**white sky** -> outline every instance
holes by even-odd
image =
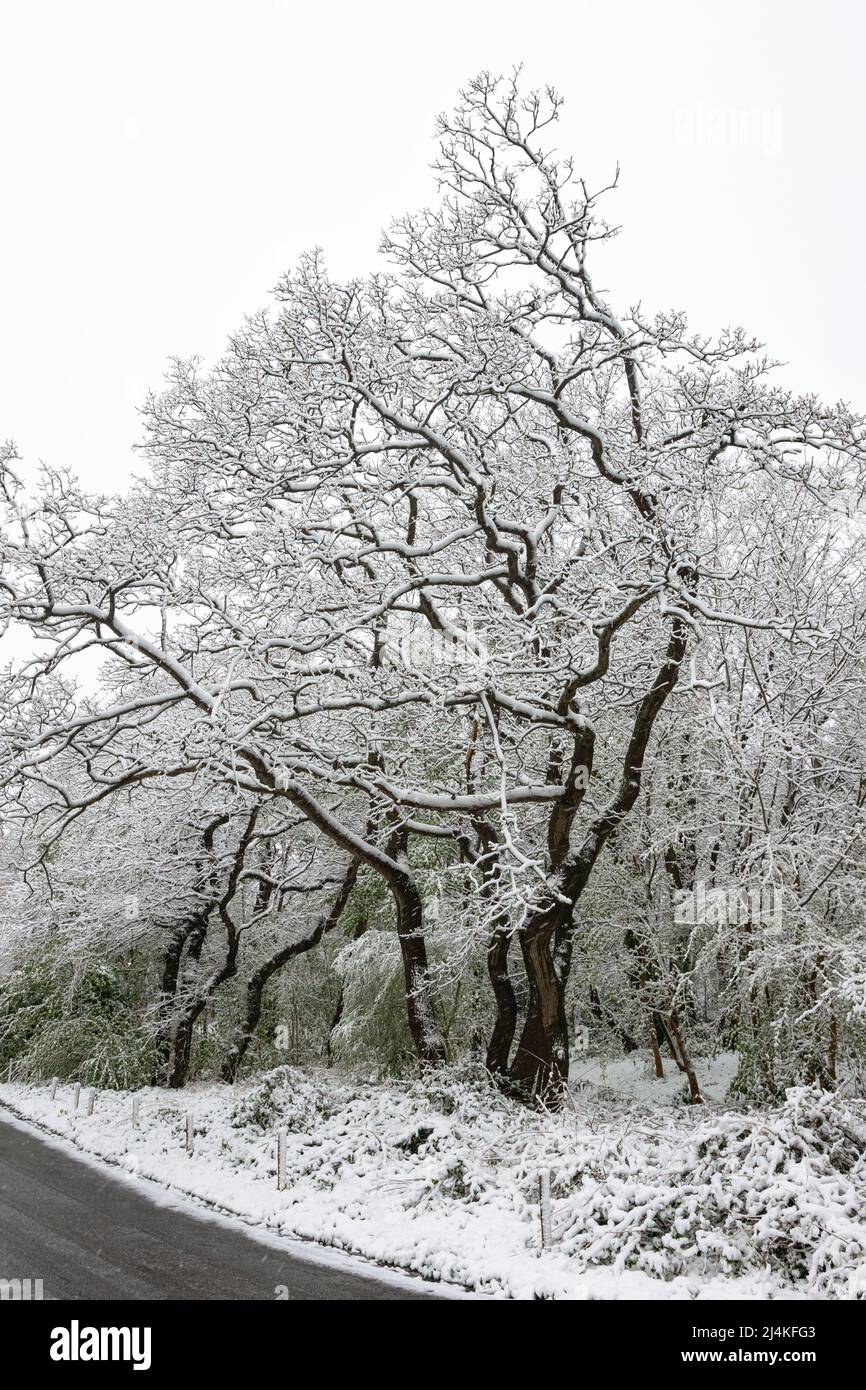
[[[866,407],[862,385],[864,150],[864,7],[853,0],[592,0],[439,0],[427,6],[371,0],[303,5],[284,0],[0,0],[0,193],[0,436],[13,436],[27,459],[70,465],[90,484],[113,489],[134,466],[131,446],[140,433],[136,409],[172,354],[216,356],[228,334],[303,250],[319,243],[337,274],[364,272],[374,261],[379,228],[392,216],[431,197],[432,120],[470,75],[484,67],[503,72],[521,60],[531,82],[556,84],[568,100],[560,136],[591,183],[605,180],[619,160],[622,184],[607,214],[624,229],[600,276],[618,306],[642,299],[646,308],[683,308],[702,331],[742,322],[784,360],[789,384]]]

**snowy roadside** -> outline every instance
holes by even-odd
[[[71,1140],[46,1129],[41,1123],[26,1119],[0,1102],[0,1124],[37,1139],[47,1148],[69,1157],[102,1177],[127,1187],[156,1207],[204,1222],[211,1222],[228,1231],[244,1236],[297,1263],[304,1262],[339,1273],[372,1280],[404,1291],[414,1299],[421,1292],[428,1292],[439,1299],[476,1301],[485,1299],[487,1295],[466,1290],[460,1286],[426,1280],[421,1276],[375,1264],[361,1256],[311,1241],[279,1234],[259,1224],[217,1208],[184,1192],[140,1175],[134,1176],[110,1161],[83,1150]],[[273,1297],[279,1299],[279,1289],[275,1284]]]
[[[203,1085],[181,1093],[152,1089],[139,1092],[140,1129],[133,1129],[130,1093],[98,1092],[93,1115],[73,1108],[73,1087],[37,1088],[14,1084],[0,1085],[0,1103],[87,1153],[279,1236],[296,1237],[434,1280],[517,1299],[754,1299],[816,1297],[843,1298],[866,1294],[866,1175],[863,1158],[866,1105],[805,1091],[791,1092],[784,1106],[748,1114],[722,1109],[704,1115],[673,1106],[661,1117],[632,1100],[625,1107],[578,1095],[573,1111],[557,1116],[530,1113],[479,1082],[453,1076],[401,1084],[350,1084],[283,1068],[240,1087]],[[554,1246],[539,1250],[537,1175],[550,1169]],[[276,1133],[285,1131],[286,1188],[278,1192],[275,1180]],[[185,1114],[192,1115],[193,1153],[184,1148]]]

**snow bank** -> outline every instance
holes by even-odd
[[[866,1105],[810,1090],[789,1091],[785,1104],[760,1112],[656,1110],[579,1093],[572,1110],[556,1116],[528,1112],[478,1078],[449,1070],[410,1084],[354,1084],[282,1067],[243,1087],[203,1086],[181,1093],[153,1089],[139,1092],[141,1129],[134,1131],[129,1093],[99,1092],[92,1116],[73,1109],[72,1087],[61,1087],[52,1102],[48,1088],[0,1085],[0,1102],[92,1154],[278,1233],[306,1238],[432,1278],[515,1298],[683,1298],[866,1297]],[[538,1172],[551,1170],[554,1247],[539,1250]],[[286,1131],[286,1189],[276,1191],[276,1131]],[[194,1150],[184,1150],[184,1115],[193,1115]]]

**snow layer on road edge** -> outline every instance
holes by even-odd
[[[0,1120],[98,1172],[100,1176],[129,1186],[155,1205],[204,1221],[211,1221],[264,1244],[294,1259],[328,1267],[342,1272],[388,1284],[415,1293],[421,1288],[441,1298],[460,1301],[486,1300],[490,1296],[375,1263],[361,1255],[298,1237],[285,1236],[238,1213],[213,1205],[192,1192],[173,1186],[167,1186],[156,1179],[130,1173],[115,1160],[97,1156],[81,1146],[74,1137],[48,1127],[45,1122],[26,1118],[2,1094],[4,1088],[0,1086]]]

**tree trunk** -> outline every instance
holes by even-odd
[[[154,1086],[166,1086],[170,1070],[174,1025],[172,1018],[178,984],[180,965],[184,947],[194,925],[192,921],[182,925],[174,931],[164,955],[157,1017],[158,1021],[155,1039],[155,1062],[152,1082]]]
[[[235,973],[232,962],[238,946],[230,942],[225,966],[206,986],[204,991],[199,993],[187,1004],[175,1026],[169,1069],[166,1084],[170,1089],[182,1089],[188,1081],[194,1025],[216,987]],[[207,916],[198,921],[190,937],[186,960],[197,965],[207,933]]]
[[[214,858],[216,832],[230,820],[228,813],[220,813],[203,830],[205,857],[198,864],[199,879],[198,892],[200,896],[198,910],[174,931],[164,956],[155,1045],[155,1061],[153,1084],[159,1086],[173,1086],[173,1076],[185,1077],[188,1071],[191,1036],[185,1036],[187,1007],[182,1008],[178,1017],[178,996],[181,991],[181,966],[185,947],[187,951],[187,962],[197,963],[204,945],[211,911],[219,903],[216,889],[217,873]]]
[[[486,1068],[494,1077],[507,1074],[512,1045],[517,1024],[517,1000],[507,965],[511,939],[507,913],[497,912],[494,916],[487,952],[487,976],[492,989],[496,1014],[485,1057]],[[500,842],[487,815],[477,814],[471,819],[476,838],[481,877],[480,896],[485,905],[493,903],[501,881]],[[467,788],[470,794],[480,791],[486,755],[483,738],[483,727],[479,719],[473,719],[465,763]]]
[[[237,1030],[229,1051],[221,1066],[220,1072],[221,1080],[227,1083],[235,1083],[242,1062],[261,1019],[265,989],[271,977],[285,962],[281,951],[261,965],[248,979],[246,989],[244,1022]]]
[[[418,1061],[422,1067],[440,1065],[447,1060],[445,1043],[436,1017],[423,929],[423,904],[413,877],[407,872],[391,876],[390,885],[397,911],[397,928],[403,965],[408,1026]]]
[[[648,1010],[645,1015],[649,1041],[654,1063],[654,1071],[656,1079],[664,1079],[664,1072],[662,1059],[656,1027],[657,1016]]]
[[[674,1008],[670,1014],[667,1025],[670,1034],[675,1043],[682,1062],[682,1066],[687,1078],[690,1092],[690,1099],[692,1104],[702,1103],[702,1098],[694,1069],[680,1029],[677,1012]]]
[[[492,934],[487,953],[487,969],[496,1004],[496,1016],[486,1055],[487,1070],[496,1076],[507,1073],[510,1054],[517,1023],[517,1009],[516,998],[507,963],[511,937],[505,930],[497,929]]]
[[[178,1026],[175,1034],[171,1059],[171,1065],[166,1084],[170,1089],[182,1089],[188,1080],[191,1058],[191,1050],[194,1024],[200,1011],[197,1009],[194,1013],[186,1016]]]
[[[521,933],[521,947],[531,990],[525,1023],[510,1075],[528,1094],[554,1106],[560,1104],[568,1075],[568,1035],[564,996],[570,968],[574,926],[574,913],[602,849],[632,809],[640,792],[643,763],[653,726],[665,701],[676,684],[687,643],[687,628],[680,616],[673,619],[664,661],[652,686],[639,705],[625,755],[620,785],[608,809],[591,822],[579,851],[566,855],[561,872],[556,875],[557,901],[544,907]],[[562,849],[562,836],[556,838]]]
[[[838,1036],[838,1025],[835,1014],[831,1017],[830,1024],[828,1058],[828,1081],[830,1088],[835,1087],[837,1080]]]
[[[569,1046],[565,1001],[565,980],[554,954],[555,921],[549,911],[528,924],[521,936],[521,948],[529,984],[529,996],[524,1024],[510,1073],[510,1078],[529,1095],[553,1106],[558,1105],[568,1076]]]

